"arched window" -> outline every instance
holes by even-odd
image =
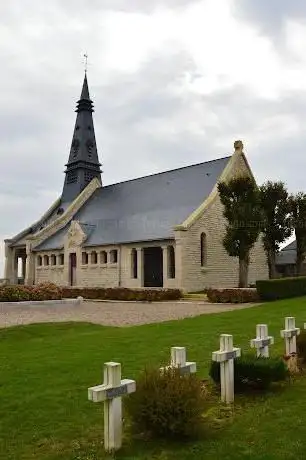
[[[138,264],[137,255],[137,251],[134,247],[131,252],[131,277],[135,279],[137,279],[138,275]]]
[[[56,265],[56,257],[53,253],[51,256],[51,265],[54,266]]]
[[[91,254],[91,264],[97,264],[98,262],[98,256],[96,251],[93,251]]]
[[[44,262],[44,266],[49,266],[49,256],[48,255],[44,255],[44,259],[43,257]]]
[[[201,261],[201,266],[204,267],[207,265],[207,237],[205,232],[202,232],[200,238],[200,243]]]
[[[58,261],[59,265],[64,265],[64,254],[60,254],[58,257]]]
[[[88,253],[86,252],[82,252],[82,263],[83,265],[87,265],[88,263]]]
[[[168,267],[168,278],[173,279],[175,278],[175,251],[173,246],[172,245],[167,247],[167,251]]]
[[[100,264],[107,264],[107,252],[105,251],[101,251],[100,254]]]
[[[110,262],[116,264],[118,261],[118,251],[115,249],[110,251]]]
[[[42,266],[42,256],[38,256],[37,258],[37,262],[38,266]]]

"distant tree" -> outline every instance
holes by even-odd
[[[249,177],[240,177],[229,180],[229,182],[222,182],[218,184],[219,195],[224,208],[223,215],[227,219],[226,232],[223,242],[224,247],[230,256],[239,258],[239,287],[248,287],[248,275],[250,259],[250,252],[259,236],[260,230],[261,212],[259,202],[259,191],[254,180]]]
[[[276,254],[280,248],[280,244],[292,235],[292,229],[290,223],[288,192],[283,182],[274,182],[268,181],[259,188],[259,194],[260,204],[262,211],[263,222],[262,220],[261,230],[263,234],[263,241],[264,247],[267,257],[267,261],[269,269],[269,278],[276,278]]]
[[[289,201],[289,205],[290,215],[292,222],[292,226],[295,232],[297,250],[296,253],[296,269],[297,275],[302,275],[302,269],[306,254],[306,193],[300,192],[295,195],[290,196]]]

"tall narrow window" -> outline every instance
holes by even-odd
[[[107,252],[105,251],[101,251],[100,254],[100,264],[107,264]]]
[[[64,265],[64,254],[60,254],[58,257],[58,261],[59,265]]]
[[[82,252],[82,263],[83,265],[87,265],[88,263],[88,253],[86,252]]]
[[[37,258],[37,262],[38,266],[42,266],[42,256],[38,256]]]
[[[49,266],[49,256],[48,255],[44,255],[44,266]]]
[[[97,264],[98,262],[98,256],[96,251],[93,251],[91,254],[91,264]]]
[[[56,257],[53,253],[51,256],[51,265],[54,266],[56,265]]]
[[[207,237],[205,232],[201,233],[200,240],[201,262],[201,266],[204,267],[207,265]]]
[[[118,251],[115,249],[110,251],[110,262],[116,264],[118,261]]]
[[[168,268],[168,278],[173,279],[175,278],[175,251],[173,246],[168,246],[167,249]]]
[[[134,247],[131,252],[131,274],[132,278],[137,279],[138,275],[138,264],[137,255],[137,251]]]

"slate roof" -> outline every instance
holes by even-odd
[[[223,158],[156,174],[103,187],[97,190],[73,218],[87,227],[87,240],[84,246],[91,246],[160,240],[174,237],[173,227],[183,222],[209,195],[228,162],[230,157]],[[39,245],[36,250],[62,249],[64,242],[64,237],[70,224]]]
[[[276,265],[289,265],[287,264],[294,265],[296,262],[296,242],[294,239],[294,241],[290,243],[286,246],[277,254],[276,259]]]

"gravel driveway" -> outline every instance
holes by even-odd
[[[81,305],[71,304],[61,304],[33,306],[9,306],[4,303],[0,303],[0,328],[24,324],[47,322],[55,322],[78,321],[89,322],[104,325],[121,327],[159,322],[197,316],[200,315],[233,310],[237,310],[254,306],[254,304],[233,305],[229,304],[212,304],[202,301],[197,302],[191,301],[163,302],[158,303],[114,302],[93,302],[85,301]]]

